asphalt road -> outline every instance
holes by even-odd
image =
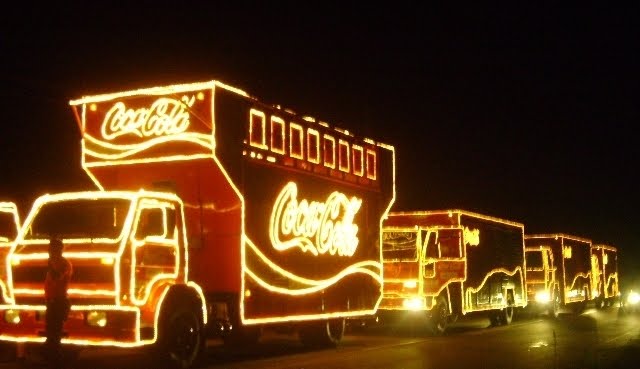
[[[227,348],[215,341],[210,341],[205,368],[343,369],[378,368],[382,369],[471,368],[541,368],[548,369],[573,368],[580,369],[633,368],[640,367],[640,314],[623,314],[616,308],[601,310],[588,310],[581,315],[561,314],[557,319],[521,317],[508,326],[490,327],[488,320],[482,317],[466,318],[453,325],[446,335],[438,337],[429,336],[420,319],[409,319],[390,325],[372,327],[347,334],[339,347],[325,350],[309,350],[302,346],[296,336],[265,334],[258,346],[232,349]],[[101,349],[81,352],[74,368],[100,368],[142,369],[150,365],[141,351],[118,351]],[[34,354],[23,367],[30,368],[44,367]],[[15,363],[4,363],[0,368],[19,368]]]

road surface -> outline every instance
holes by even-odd
[[[301,345],[295,335],[283,335],[265,334],[258,346],[232,349],[227,348],[217,341],[210,341],[205,368],[249,369],[253,368],[294,369],[356,369],[369,368],[392,369],[461,368],[577,369],[596,368],[600,369],[640,367],[640,314],[623,314],[616,307],[604,310],[588,310],[581,315],[561,314],[558,319],[521,317],[508,326],[490,327],[487,319],[480,317],[462,319],[451,327],[446,335],[438,337],[430,336],[419,319],[413,319],[389,325],[372,327],[347,334],[338,348],[312,351]],[[100,369],[104,368],[139,369],[149,367],[142,350],[119,351],[104,349],[95,349],[81,353],[73,367]],[[36,354],[32,354],[22,368],[42,368],[43,364]],[[16,363],[2,363],[0,368],[19,368]]]

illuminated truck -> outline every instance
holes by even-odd
[[[617,258],[617,248],[609,245],[601,244],[593,244],[591,247],[591,268],[592,293],[596,308],[601,308],[614,306],[619,300],[620,295],[619,284]]]
[[[276,106],[265,105],[241,90],[213,81],[85,97],[70,102],[76,115],[82,137],[82,165],[99,190],[41,196],[35,203],[9,256],[11,293],[16,303],[1,306],[0,340],[42,342],[43,281],[47,260],[47,245],[50,234],[64,239],[65,255],[75,267],[69,290],[72,312],[65,326],[64,344],[130,347],[154,344],[160,355],[187,367],[199,357],[206,337],[221,336],[226,343],[256,342],[263,327],[297,332],[303,343],[318,346],[334,345],[342,338],[346,319],[373,315],[379,305],[382,289],[381,224],[394,200],[394,148]]]
[[[511,324],[515,309],[526,306],[524,283],[524,226],[518,223],[461,210],[446,211],[398,212],[390,213],[383,225],[383,244],[384,279],[383,298],[378,311],[382,317],[417,314],[427,315],[429,327],[435,335],[444,333],[449,323],[461,315],[480,312],[487,314],[493,325]]]
[[[0,260],[5,260],[18,234],[20,226],[20,219],[17,207],[14,202],[6,201],[2,201],[0,204]],[[0,286],[2,302],[9,302],[11,299],[7,286],[8,282],[7,269],[6,263],[0,263]]]
[[[566,234],[537,234],[535,235],[525,235],[527,269],[526,282],[530,308],[548,311],[550,316],[556,316],[560,310],[568,310],[574,313],[582,313],[588,304],[593,298],[591,276],[591,240]]]

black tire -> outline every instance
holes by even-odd
[[[431,312],[428,323],[428,327],[431,334],[436,335],[443,335],[446,331],[448,327],[449,317],[449,313],[448,306],[446,301],[443,297],[439,297],[436,306]]]
[[[206,340],[200,307],[195,304],[177,303],[167,305],[166,311],[163,311],[159,325],[158,340],[155,345],[154,356],[156,363],[159,367],[175,369],[184,369],[196,367],[201,364],[205,355],[206,347]]]
[[[492,310],[491,312],[490,310],[488,317],[490,321],[491,326],[494,327],[501,325],[501,321],[500,312],[499,310]]]
[[[341,341],[344,335],[345,329],[345,318],[339,318],[316,322],[312,322],[305,324],[299,328],[298,333],[300,341],[307,347],[319,348],[336,347]]]
[[[560,298],[558,294],[554,292],[553,298],[548,309],[548,316],[553,319],[555,319],[558,317],[560,308]]]
[[[501,323],[504,325],[508,325],[512,323],[514,314],[514,308],[513,306],[509,306],[501,310],[500,314],[501,318]]]

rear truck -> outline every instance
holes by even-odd
[[[556,317],[559,311],[568,311],[578,314],[582,313],[586,307],[594,297],[591,279],[591,240],[566,234],[538,234],[534,235],[525,235],[527,269],[526,282],[530,308],[534,311],[547,311],[552,316]],[[545,270],[544,265],[546,259],[550,268]]]
[[[593,244],[591,247],[591,257],[592,293],[594,297],[594,301],[595,307],[599,309],[613,306],[619,303],[620,295],[617,258],[617,248],[609,245],[601,244]]]
[[[195,364],[203,351],[206,337],[220,337],[228,344],[256,343],[263,329],[274,328],[281,332],[297,332],[302,343],[314,346],[334,346],[343,336],[346,319],[374,315],[382,295],[381,224],[394,200],[394,148],[276,106],[265,105],[239,89],[214,81],[85,97],[71,101],[81,131],[82,165],[99,190],[48,195],[37,199],[9,256],[9,290],[16,303],[0,305],[0,340],[42,342],[44,304],[42,283],[47,262],[47,239],[52,233],[64,239],[65,255],[75,267],[69,290],[72,313],[64,328],[63,345],[132,347],[149,346],[156,349],[156,356],[181,368]]]
[[[426,318],[430,329],[434,334],[441,334],[446,331],[448,324],[460,316],[475,313],[487,313],[492,325],[511,324],[515,309],[524,307],[527,303],[524,286],[524,226],[518,223],[461,210],[446,210],[448,211],[391,212],[383,224],[383,252],[384,278],[383,297],[379,309],[379,315],[383,321],[387,318],[411,317],[417,314]]]

